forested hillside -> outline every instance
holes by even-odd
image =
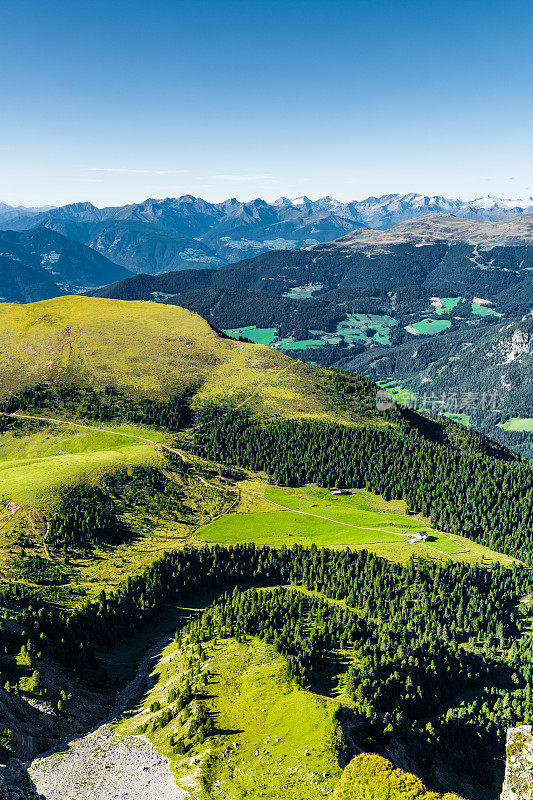
[[[528,384],[528,369],[522,358],[505,361],[515,346],[508,344],[506,353],[497,355],[494,369],[484,370],[485,359],[506,346],[499,341],[526,326],[533,294],[532,270],[531,217],[525,216],[506,223],[474,223],[444,215],[429,215],[384,230],[357,230],[334,241],[292,251],[274,251],[214,270],[190,270],[157,276],[139,275],[96,291],[97,296],[130,300],[139,299],[181,305],[203,315],[210,323],[235,338],[247,338],[322,365],[350,371],[415,393],[417,407],[452,414],[529,458],[532,453],[530,407],[524,397]],[[491,397],[490,409],[483,407]]]
[[[289,733],[302,759],[309,759],[299,800],[313,800],[337,779],[331,758],[344,765],[359,750],[380,753],[439,792],[452,791],[471,800],[491,800],[501,784],[505,728],[532,718],[529,615],[533,473],[529,464],[490,440],[449,420],[395,408],[378,410],[375,384],[355,376],[295,361],[271,348],[225,338],[197,316],[174,306],[78,298],[49,301],[26,307],[3,306],[4,393],[1,400],[0,473],[2,477],[2,630],[5,643],[0,694],[8,709],[3,737],[3,750],[30,757],[70,733],[94,727],[154,635],[175,633],[175,662],[148,705],[131,718],[129,733],[146,735],[174,761],[178,775],[197,775],[199,791],[216,800],[228,782],[245,788],[258,772],[231,773],[232,733],[217,720],[229,712],[227,683],[215,680],[233,658],[255,665],[250,637],[270,653],[258,712],[271,722],[258,741],[266,761],[276,757],[265,737],[284,740],[274,709],[275,687],[283,685],[300,708],[315,709],[323,743],[308,756],[295,728]],[[275,526],[288,534],[290,510],[303,528],[317,517],[339,526],[335,547],[326,547],[319,528],[309,527],[310,544],[243,544],[243,531],[254,540],[248,520],[268,502],[283,510]],[[357,528],[378,532],[385,527],[402,546],[401,555],[386,559],[358,544]],[[215,521],[231,517],[244,529],[232,540],[206,546],[203,534]],[[464,537],[446,552],[431,536],[433,529]],[[404,546],[402,528],[426,530],[429,542]],[[274,797],[289,797],[291,778],[281,769]],[[361,496],[360,504],[341,505],[332,488]],[[315,487],[307,494],[286,495],[279,487]],[[467,542],[487,546],[461,560]],[[257,736],[258,718],[249,716],[247,736]],[[330,513],[317,498],[321,491],[329,497]],[[270,481],[273,495],[256,491]]]

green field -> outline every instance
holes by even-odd
[[[319,329],[309,330],[316,338],[301,340],[295,340],[289,337],[281,338],[277,337],[275,328],[258,328],[251,326],[224,330],[226,334],[232,338],[245,337],[258,344],[270,345],[284,351],[295,351],[321,348],[326,344],[338,344],[343,343],[350,348],[354,343],[369,344],[373,342],[385,345],[391,345],[390,334],[391,328],[398,325],[397,320],[387,315],[365,314],[351,314],[338,324],[335,332],[329,332]],[[311,297],[307,287],[299,287],[298,291],[306,292],[300,296]],[[296,294],[287,293],[287,296],[296,297]],[[318,284],[315,289],[322,288]]]
[[[504,423],[497,425],[507,431],[522,432],[533,432],[533,418],[522,418],[516,417],[508,420]]]
[[[502,316],[488,305],[483,304],[476,302],[472,302],[471,309],[473,314],[479,316]]]
[[[257,344],[270,345],[276,337],[276,328],[258,328],[255,326],[246,326],[241,328],[229,329],[224,331],[229,337],[238,339],[240,337],[246,338]]]
[[[337,325],[337,334],[341,336],[344,340],[345,344],[350,345],[358,342],[367,344],[374,341],[384,345],[390,345],[390,329],[398,324],[397,320],[387,315],[365,314],[348,314],[346,319]],[[371,335],[369,335],[369,329],[371,329]]]
[[[432,312],[440,315],[448,313],[454,309],[462,299],[461,297],[445,297],[439,299],[442,305],[432,307]]]
[[[236,513],[228,514],[203,527],[196,537],[201,541],[226,545],[250,542],[277,547],[294,545],[334,547],[365,547],[392,560],[406,560],[414,554],[430,557],[444,556],[467,561],[498,560],[508,564],[510,560],[464,538],[442,533],[428,527],[427,522],[417,517],[405,514],[405,504],[400,501],[388,501],[365,490],[352,490],[351,494],[334,499],[327,490],[312,485],[296,489],[285,489],[255,481],[241,482],[242,502]],[[420,530],[427,530],[430,536],[427,542],[407,543],[410,536]]]
[[[157,441],[160,436],[152,430],[129,425],[121,425],[105,433],[66,426],[49,426],[43,424],[43,428],[28,436],[17,436],[11,433],[4,434],[0,443],[0,478],[1,492],[12,500],[25,505],[44,505],[54,501],[56,489],[83,480],[90,482],[92,475],[110,467],[123,467],[154,463],[157,459],[154,444],[129,437],[140,437]]]
[[[276,344],[280,349],[289,351],[294,350],[299,350],[316,349],[322,347],[324,343],[322,339],[312,339],[296,341],[291,339],[280,339]]]
[[[451,327],[451,321],[442,319],[438,320],[429,318],[425,318],[415,323],[409,325],[405,327],[406,331],[414,335],[427,334],[432,335],[437,334]]]
[[[184,756],[176,755],[170,745],[171,736],[183,736],[186,730],[180,718],[174,718],[166,727],[151,730],[159,712],[150,711],[151,704],[160,703],[163,710],[167,706],[169,693],[186,670],[193,651],[191,647],[180,648],[175,642],[166,648],[155,670],[157,681],[136,713],[119,725],[119,732],[127,734],[138,733],[139,727],[148,723],[147,735],[160,751],[169,757],[178,783],[195,798],[200,795],[201,777],[209,781],[209,797],[218,800],[241,800],[246,797],[262,797],[273,800],[316,800],[331,796],[341,771],[337,763],[333,746],[335,701],[299,688],[287,677],[286,660],[261,639],[247,637],[247,642],[237,642],[234,638],[211,640],[203,645],[206,660],[202,665],[202,672],[209,670],[211,676],[202,691],[203,701],[215,722],[215,731],[204,744],[194,743]]]

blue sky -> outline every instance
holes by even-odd
[[[331,194],[345,200],[392,192],[414,191],[468,198],[491,193],[514,198],[533,194],[533,3],[462,0],[291,1],[182,2],[178,0],[90,0],[2,0],[0,34],[0,67],[3,120],[0,126],[0,198],[9,203],[56,204],[88,199],[101,206],[190,193],[211,199]]]

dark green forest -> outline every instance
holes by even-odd
[[[17,601],[23,608],[17,619],[27,627],[24,633],[6,644],[6,665],[23,643],[28,654],[44,648],[72,671],[73,678],[90,678],[105,687],[106,677],[95,655],[151,623],[167,600],[187,602],[208,588],[220,598],[178,636],[200,643],[213,637],[252,635],[264,638],[286,656],[293,679],[302,686],[319,686],[326,678],[341,685],[353,700],[361,747],[379,752],[393,737],[399,739],[419,766],[420,773],[434,782],[432,754],[436,747],[458,772],[492,790],[502,779],[496,758],[502,754],[506,726],[533,720],[533,653],[530,635],[523,635],[524,613],[516,600],[531,591],[530,571],[522,567],[472,567],[462,564],[413,561],[405,565],[394,564],[368,553],[299,547],[275,549],[248,545],[184,550],[167,554],[144,573],[109,595],[102,593],[99,601],[72,612],[59,611],[16,589],[7,590],[3,602]],[[291,586],[320,593],[309,597]]]
[[[366,488],[388,499],[404,499],[411,510],[431,518],[434,527],[467,537],[506,554],[520,558],[529,564],[533,563],[533,468],[529,462],[519,460],[506,451],[494,451],[482,436],[453,424],[443,424],[406,412],[392,412],[397,428],[349,427],[318,422],[284,421],[269,423],[254,422],[244,414],[216,416],[195,434],[195,451],[215,461],[232,463],[257,471],[265,471],[278,484],[295,486],[316,481],[320,486],[359,487]]]

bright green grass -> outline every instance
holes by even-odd
[[[509,431],[520,432],[533,432],[533,418],[520,418],[516,417],[508,420],[504,423],[501,423],[497,426]]]
[[[330,396],[322,393],[308,367],[272,348],[240,342],[220,336],[202,317],[180,307],[152,302],[125,301],[77,296],[68,296],[26,305],[0,304],[0,395],[18,390],[24,386],[60,379],[64,381],[83,378],[97,390],[113,384],[124,391],[156,397],[168,396],[168,391],[188,387],[194,387],[193,407],[207,402],[237,404],[250,397],[248,408],[261,413],[320,418],[332,417]]]
[[[46,503],[53,500],[54,491],[64,485],[74,483],[82,479],[90,480],[91,475],[110,467],[132,466],[154,462],[156,458],[154,445],[147,442],[139,441],[119,434],[129,434],[158,441],[158,434],[148,429],[128,425],[118,426],[107,433],[77,429],[69,426],[53,427],[43,425],[43,429],[31,435],[18,437],[11,434],[3,436],[0,443],[0,484],[2,493],[18,503],[29,505]]]
[[[433,335],[441,332],[451,327],[451,321],[442,319],[438,320],[426,318],[405,327],[405,330],[414,335],[425,334]]]
[[[182,735],[183,729],[178,719],[174,719],[165,728],[146,733],[159,750],[169,757],[178,783],[196,799],[200,794],[199,775],[192,765],[193,758],[208,774],[211,787],[207,797],[214,800],[238,800],[261,797],[271,800],[318,800],[331,795],[340,775],[333,746],[335,701],[298,688],[287,678],[286,661],[269,645],[257,638],[248,638],[244,644],[226,638],[204,644],[208,659],[204,666],[213,674],[205,690],[205,701],[216,725],[215,735],[183,756],[175,755],[169,745],[170,735]],[[131,734],[136,732],[140,724],[151,721],[159,714],[150,712],[150,704],[158,701],[165,707],[169,690],[176,684],[189,653],[173,643],[164,652],[155,670],[158,680],[147,696],[141,710],[118,727],[120,732]]]
[[[448,313],[456,307],[462,298],[460,297],[446,297],[444,298],[439,298],[442,304],[441,306],[432,307],[432,312],[440,315]]]
[[[324,343],[322,339],[312,339],[297,341],[289,339],[281,339],[278,343],[279,348],[283,350],[299,350],[316,349],[322,347]]]
[[[257,344],[270,345],[276,337],[276,328],[258,328],[255,326],[248,326],[234,329],[229,329],[224,331],[227,335],[233,338],[245,337],[246,338]]]
[[[294,545],[336,547],[365,547],[392,560],[407,560],[413,553],[427,557],[446,556],[468,561],[499,560],[505,563],[511,561],[465,538],[448,535],[429,528],[430,539],[424,543],[407,543],[409,535],[426,528],[426,523],[417,517],[405,515],[405,505],[399,501],[387,501],[363,490],[354,490],[352,494],[332,499],[330,493],[315,486],[287,489],[248,481],[240,485],[244,500],[253,499],[251,506],[243,506],[238,513],[228,514],[205,526],[196,536],[202,541],[227,545],[250,542],[276,547]]]
[[[490,306],[476,302],[472,302],[471,307],[472,313],[478,316],[502,316],[492,308]]]

